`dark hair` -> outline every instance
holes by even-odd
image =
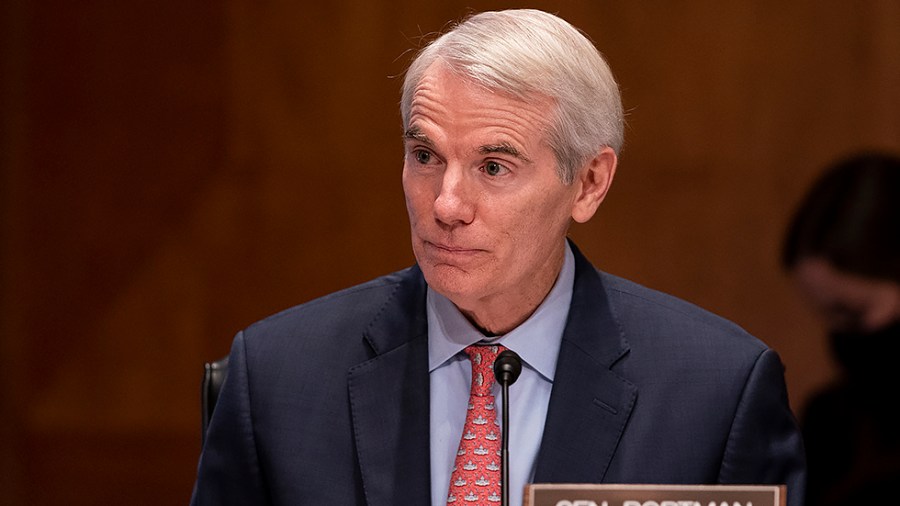
[[[872,278],[900,281],[900,158],[883,153],[869,152],[846,158],[829,167],[814,184],[802,201],[789,226],[782,253],[782,264],[788,270],[793,269],[802,258],[816,257],[826,260],[840,271]]]

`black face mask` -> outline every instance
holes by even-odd
[[[900,384],[900,320],[873,332],[832,332],[830,336],[832,351],[835,358],[844,369],[851,384],[864,384],[877,387]]]

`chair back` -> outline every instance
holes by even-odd
[[[204,374],[201,389],[201,420],[202,424],[201,439],[202,443],[205,443],[206,433],[223,383],[227,375],[228,365],[228,356],[216,361],[205,363],[204,368]]]

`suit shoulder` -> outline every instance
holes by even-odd
[[[331,327],[337,328],[363,325],[374,317],[402,284],[414,281],[418,274],[418,269],[411,267],[347,288],[326,295],[284,310],[251,324],[243,332],[247,338],[257,334],[276,335],[282,332],[296,333],[300,329],[313,327],[321,329]]]
[[[694,304],[669,294],[646,287],[637,283],[602,271],[598,271],[610,300],[612,309],[623,324],[633,329],[630,333],[632,339],[636,337],[634,329],[648,330],[652,328],[652,334],[657,336],[668,335],[680,338],[695,338],[708,345],[710,340],[714,335],[717,342],[726,342],[730,345],[741,343],[758,353],[768,348],[763,342],[748,333],[738,325],[724,318]]]

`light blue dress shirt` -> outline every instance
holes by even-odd
[[[429,288],[427,293],[430,387],[430,433],[432,505],[437,506],[446,504],[451,472],[464,425],[471,381],[471,364],[463,351],[466,346],[482,341],[501,344],[518,353],[523,362],[522,372],[516,383],[510,386],[509,493],[510,505],[522,505],[524,485],[533,479],[536,458],[542,436],[560,345],[570,306],[574,281],[574,255],[566,242],[564,263],[556,282],[547,297],[528,319],[509,333],[489,340],[467,320],[451,301]],[[501,387],[495,383],[493,390],[496,400],[498,423],[502,414]]]

